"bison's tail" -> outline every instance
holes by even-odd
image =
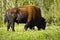
[[[6,15],[4,13],[3,15],[2,19],[3,17],[3,22],[6,23],[7,21],[8,20]]]

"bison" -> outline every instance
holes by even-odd
[[[38,7],[31,5],[26,5],[28,6],[24,6],[15,8],[9,9],[7,10],[5,15],[4,18],[4,22],[8,22],[7,29],[8,32],[11,26],[12,30],[12,31],[16,31],[14,29],[14,25],[15,21],[17,23],[26,23],[24,27],[25,30],[29,29],[27,28],[34,29],[34,26],[37,26],[38,30],[42,29],[40,28],[45,29],[46,25],[46,21],[45,20],[42,16],[41,13],[41,9]]]

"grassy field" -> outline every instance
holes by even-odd
[[[0,40],[60,40],[60,27],[58,26],[47,26],[45,30],[42,30],[38,31],[37,28],[34,30],[33,31],[29,29],[26,31],[24,31],[23,27],[24,29],[23,25],[24,27],[24,24],[18,24],[20,25],[15,25],[15,32],[12,32],[11,28],[10,31],[6,31],[6,27],[1,27],[0,30]]]
[[[60,0],[40,0],[39,2],[36,0],[0,0],[0,40],[60,40]],[[46,25],[48,25],[45,30],[42,30],[38,31],[36,27],[36,30],[32,30],[28,29],[27,31],[24,31],[24,24],[18,24],[20,25],[16,24],[15,27],[15,32],[12,32],[11,28],[10,31],[7,31],[7,28],[5,24],[3,24],[2,20],[2,16],[5,12],[6,10],[11,8],[16,7],[23,6],[24,5],[32,5],[39,6],[40,7],[41,6],[42,11],[41,9],[42,15],[45,19],[46,19],[48,24]],[[55,26],[53,26],[53,25],[57,25]],[[50,25],[51,25],[52,25],[51,27]]]

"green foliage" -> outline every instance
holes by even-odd
[[[42,11],[43,13],[43,17],[45,17],[48,23],[47,25],[60,25],[60,20],[59,22],[60,18],[60,3],[59,5],[60,0],[44,0],[43,3],[43,11]]]

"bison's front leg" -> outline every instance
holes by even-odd
[[[29,26],[30,29],[34,28],[32,27],[33,23],[32,25],[33,21],[33,15],[32,11],[28,11],[27,23],[26,24],[24,28],[26,30],[27,30]],[[30,8],[30,10],[31,10],[31,9]]]
[[[31,24],[27,22],[25,26],[24,25],[25,32],[27,30],[30,25]]]
[[[31,22],[27,22],[24,28],[26,31],[29,27],[31,30],[34,30],[34,24],[31,20]]]

